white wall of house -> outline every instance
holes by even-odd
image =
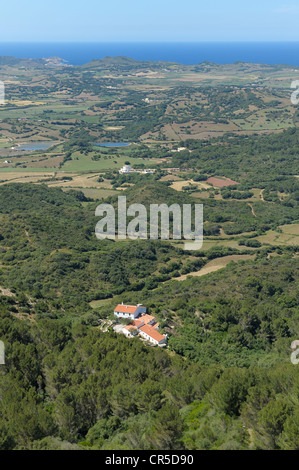
[[[130,331],[125,328],[123,328],[123,330],[122,330],[124,335],[127,337],[132,337],[131,333],[130,332]]]
[[[120,175],[121,174],[131,173],[135,171],[131,168],[131,166],[130,165],[124,165],[119,171]]]
[[[164,338],[159,341],[158,341],[147,334],[141,330],[138,330],[141,336],[150,342],[156,345],[162,345],[166,343],[166,338]]]
[[[114,315],[118,318],[133,319],[131,320],[135,319],[138,315],[137,316],[135,311],[135,314],[128,313],[126,312],[122,312],[114,311]]]
[[[154,344],[158,344],[158,340],[157,342],[156,340],[145,333],[143,331],[139,330],[141,336],[145,338],[147,340]]]

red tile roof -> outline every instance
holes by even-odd
[[[135,328],[135,329],[139,327],[141,325],[143,325],[143,321],[139,319],[136,319],[132,321],[133,322],[129,324],[129,325],[125,327],[126,329]]]
[[[147,314],[145,314],[141,316],[140,319],[141,320],[146,324],[147,324],[153,321],[154,320],[156,319],[152,316]]]
[[[122,313],[127,313],[134,314],[136,311],[138,307],[137,306],[125,305],[124,305],[118,304],[114,311]]]
[[[132,324],[137,327],[143,324],[144,323],[142,319],[138,318],[138,319],[133,320]]]
[[[140,330],[155,340],[159,342],[164,339],[165,339],[165,336],[156,331],[153,327],[148,326],[150,325],[145,325],[143,326],[142,326],[138,329]]]

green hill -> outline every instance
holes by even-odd
[[[240,265],[232,264],[224,270],[199,279],[193,278],[180,282],[169,280],[190,263],[193,270],[204,264],[203,254],[182,252],[166,242],[152,241],[99,242],[93,234],[95,202],[88,201],[80,191],[68,193],[42,185],[11,184],[0,187],[1,224],[0,229],[0,337],[6,348],[6,364],[0,367],[0,449],[85,449],[118,450],[260,449],[297,449],[299,445],[296,423],[299,415],[298,394],[298,378],[290,361],[290,344],[298,335],[298,265],[295,248],[283,249],[265,249],[258,250],[258,258]],[[169,333],[169,351],[147,347],[138,339],[130,340],[109,330],[102,333],[99,321],[112,315],[114,304],[122,300],[144,303],[160,322],[160,328]],[[160,203],[162,191],[168,203],[173,202],[174,192],[163,184],[150,183],[127,190],[128,198],[142,197],[145,203],[151,198]],[[92,310],[88,302],[95,299],[108,299],[102,306]]]

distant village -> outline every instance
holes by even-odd
[[[146,169],[138,170],[134,169],[129,165],[124,165],[119,171],[120,174],[130,174],[135,173],[148,174],[152,174],[157,170],[155,169]]]
[[[152,344],[162,347],[166,347],[167,340],[167,336],[158,332],[159,325],[153,316],[147,314],[147,308],[140,304],[136,305],[126,305],[122,303],[116,306],[114,312],[114,316],[118,319],[124,319],[131,320],[130,324],[126,325],[115,325],[114,330],[119,333],[123,333],[126,337],[131,338],[138,336],[148,341]]]

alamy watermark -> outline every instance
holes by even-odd
[[[127,208],[126,196],[118,196],[118,202],[117,221],[114,207],[110,204],[101,204],[96,208],[95,215],[102,218],[96,225],[95,234],[98,239],[117,239],[121,240],[129,238],[133,240],[140,239],[157,239],[168,240],[172,238],[173,240],[187,240],[184,245],[184,250],[198,250],[202,248],[203,240],[203,204],[194,204],[194,208],[193,229],[192,226],[192,204],[183,204],[182,207],[178,204],[173,204],[169,206],[165,204],[150,204],[149,217],[146,207],[142,204],[132,204]],[[172,222],[172,237],[170,235],[170,226]],[[132,219],[127,224],[127,216]]]
[[[299,340],[297,340],[293,342],[291,346],[292,351],[293,351],[291,355],[291,360],[292,364],[296,365],[299,364]]]
[[[0,106],[5,104],[5,86],[3,82],[1,80],[0,82]]]
[[[3,342],[1,340],[0,343],[0,365],[4,365],[5,363],[5,346]]]

